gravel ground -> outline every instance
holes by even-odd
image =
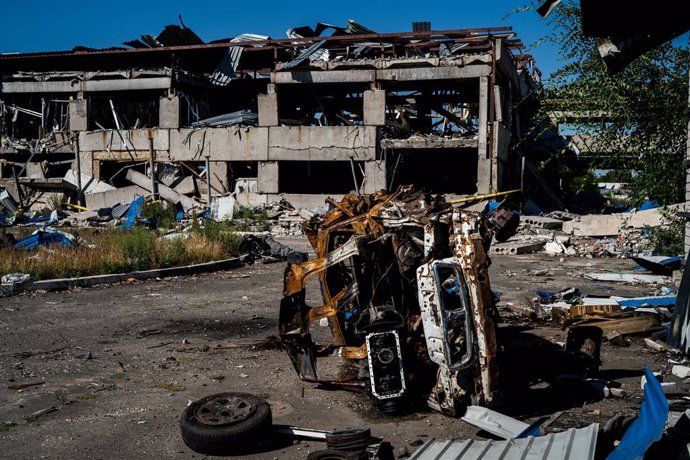
[[[365,394],[342,391],[327,391],[299,380],[285,352],[274,347],[284,264],[253,265],[227,272],[51,293],[37,293],[0,298],[0,446],[3,458],[204,458],[186,447],[179,436],[178,416],[190,400],[221,391],[247,391],[269,399],[276,423],[328,430],[356,426],[370,426],[373,434],[391,443],[396,456],[403,456],[428,437],[445,438],[476,437],[478,430],[463,422],[424,409],[398,418],[378,414]],[[573,286],[591,295],[643,295],[654,289],[649,286],[604,286],[581,278],[583,272],[631,268],[630,260],[561,258],[538,255],[518,256],[495,256],[491,271],[493,289],[502,292],[501,303],[527,303],[536,289],[557,290]],[[507,401],[504,412],[529,421],[540,415],[566,410],[552,426],[556,429],[605,421],[617,413],[636,414],[641,394],[639,383],[643,363],[649,363],[653,370],[669,371],[665,356],[646,350],[640,338],[634,338],[629,348],[602,345],[603,376],[621,382],[629,396],[585,404],[539,404],[539,400]],[[325,447],[316,441],[287,442],[244,457],[260,459],[305,458],[309,452]],[[564,341],[564,332],[547,324],[532,329],[522,321],[508,321],[502,327],[527,327],[532,335],[558,342]],[[296,249],[306,249],[306,240],[286,240]],[[546,361],[535,363],[546,368],[555,364]],[[535,364],[528,350],[523,356]]]

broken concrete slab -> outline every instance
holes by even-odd
[[[668,223],[663,217],[661,213],[661,208],[657,208],[647,210],[605,215],[599,215],[593,214],[580,216],[573,220],[563,223],[563,232],[576,236],[585,237],[598,237],[615,236],[619,234],[621,229],[628,228],[642,229],[646,227],[658,227],[664,224]],[[668,210],[679,210],[681,205],[668,206]]]
[[[89,175],[81,174],[81,183],[82,191],[85,195],[115,190],[116,188]],[[77,174],[74,170],[69,170],[64,177],[65,181],[78,187],[78,179]]]
[[[158,192],[161,198],[165,199],[174,203],[180,202],[185,212],[190,209],[197,207],[201,207],[200,203],[193,199],[175,192],[174,190],[162,184],[158,184]],[[147,190],[149,193],[152,192],[151,187],[151,178],[131,169],[127,173],[126,178],[131,182]]]
[[[674,365],[672,368],[672,374],[677,376],[678,377],[682,378],[686,378],[690,377],[690,367],[679,365]]]
[[[130,203],[138,197],[141,196],[145,196],[149,194],[148,190],[145,189],[136,185],[132,185],[107,191],[89,194],[84,196],[87,208],[91,210],[112,207],[121,203]]]
[[[181,180],[173,184],[172,185],[173,190],[178,193],[184,195],[191,195],[195,194],[196,190],[195,182],[193,176],[186,176]]]
[[[497,254],[508,254],[512,255],[525,254],[539,251],[544,247],[548,240],[544,238],[528,238],[520,239],[514,238],[501,243],[493,243],[490,249],[490,253]]]
[[[563,229],[564,220],[555,219],[550,217],[540,216],[521,216],[521,224],[527,225],[538,228],[547,229]]]

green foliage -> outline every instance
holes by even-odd
[[[263,208],[256,208],[241,206],[233,213],[233,219],[246,219],[256,221],[264,221],[268,219],[267,211]]]
[[[237,231],[266,231],[270,230],[270,225],[268,221],[268,216],[267,211],[263,208],[240,207],[233,214],[232,226]]]
[[[156,252],[156,265],[164,268],[181,264],[186,258],[186,250],[184,238],[176,238],[159,245]]]
[[[684,254],[685,219],[677,215],[677,213],[671,211],[666,208],[662,208],[660,212],[669,225],[650,229],[649,231],[648,246],[655,254],[667,256],[672,256]]]
[[[151,220],[157,228],[171,228],[175,226],[176,220],[175,220],[177,212],[173,206],[161,201],[154,201],[156,202],[147,203],[142,210],[142,217]]]
[[[125,265],[131,271],[145,270],[151,267],[154,247],[155,235],[150,231],[142,227],[137,227],[129,231],[123,231],[117,238],[123,250]]]
[[[192,232],[202,236],[210,241],[221,243],[224,250],[233,255],[240,255],[241,246],[243,241],[243,237],[236,233],[236,228],[233,223],[228,221],[216,222],[210,219],[201,222],[195,221],[191,227]]]
[[[573,0],[564,0],[546,20],[549,32],[543,40],[555,44],[559,50],[559,57],[564,65],[545,82],[540,116],[535,117],[535,122],[560,113],[587,113],[591,115],[589,125],[578,127],[578,132],[590,135],[589,150],[595,157],[593,168],[632,170],[637,173],[631,177],[631,205],[637,205],[647,197],[658,200],[660,204],[671,204],[683,201],[685,172],[682,163],[686,153],[688,117],[683,113],[687,107],[688,91],[687,60],[690,55],[687,49],[675,46],[670,42],[653,49],[634,61],[618,74],[610,75],[598,53],[595,39],[584,37],[581,27],[579,3]]]

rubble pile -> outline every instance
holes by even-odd
[[[657,228],[668,224],[658,208],[623,213],[604,215],[576,215],[571,213],[558,211],[538,216],[523,215],[516,235],[507,241],[495,244],[492,249],[493,254],[521,254],[541,251],[549,255],[589,257],[614,257],[625,258],[648,254],[650,250],[646,240],[650,228]],[[669,207],[674,210],[680,205]]]

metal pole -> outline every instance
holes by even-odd
[[[210,210],[211,204],[211,196],[212,192],[211,185],[210,162],[210,157],[206,155],[205,165],[206,163],[206,177],[208,196],[208,204]]]
[[[77,168],[77,188],[78,186],[77,195],[77,203],[81,206],[85,206],[84,200],[84,196],[82,187],[81,168],[81,163],[79,147],[78,134],[77,134],[74,141],[75,151],[76,164]]]
[[[525,181],[524,183],[525,177],[526,159],[523,155],[521,158],[521,169],[520,184],[520,188],[524,193],[525,187]]]
[[[155,175],[155,158],[154,145],[153,134],[152,130],[148,130],[149,146],[149,155],[151,178],[151,190],[154,200],[158,200],[158,189],[156,180]]]
[[[355,170],[354,160],[351,156],[350,158],[351,172],[352,172],[353,180],[355,188],[357,195],[360,195],[360,187],[358,183]]]

